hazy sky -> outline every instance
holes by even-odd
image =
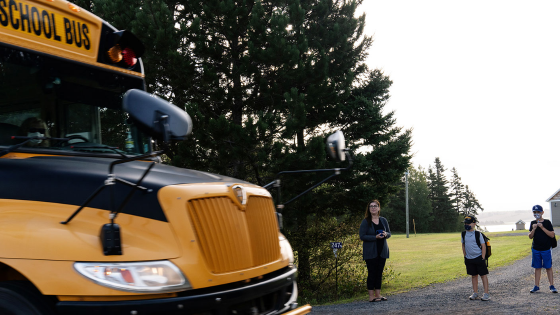
[[[545,200],[560,188],[560,156],[558,148],[560,144],[560,100],[560,1],[456,1],[450,0],[433,1],[365,0],[361,8],[366,12],[366,33],[374,37],[368,64],[373,68],[382,69],[393,81],[390,100],[385,109],[396,111],[397,124],[405,128],[413,128],[413,163],[428,168],[438,156],[447,169],[456,168],[463,182],[474,192],[486,211],[531,209],[534,204],[541,204],[545,210],[550,208]],[[447,178],[452,179],[449,171]]]

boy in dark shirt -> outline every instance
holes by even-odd
[[[535,268],[535,287],[529,292],[534,293],[539,291],[539,286],[542,268],[545,267],[550,286],[550,291],[554,293],[558,293],[557,289],[554,287],[553,276],[551,250],[551,238],[555,237],[554,230],[550,221],[543,218],[544,211],[540,205],[535,205],[532,209],[535,220],[531,221],[529,229],[529,238],[533,240],[532,245],[532,267]]]

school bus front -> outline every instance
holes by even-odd
[[[141,57],[144,47],[131,33],[117,30],[94,15],[66,1],[34,1],[0,0],[0,245],[0,295],[0,314],[207,314],[304,314],[310,312],[310,306],[297,307],[296,269],[290,244],[279,231],[272,199],[267,190],[234,178],[164,165],[154,148],[186,138],[193,128],[189,116],[177,107],[146,93]]]

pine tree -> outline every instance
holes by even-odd
[[[400,178],[410,163],[411,131],[397,126],[393,112],[383,113],[384,106],[388,99],[391,80],[380,71],[368,69],[364,62],[373,39],[364,35],[365,15],[354,17],[356,8],[363,1],[329,0],[245,1],[223,0],[194,1],[144,0],[76,0],[82,5],[120,29],[128,29],[137,35],[146,46],[144,62],[148,90],[187,110],[193,119],[193,135],[188,141],[172,145],[168,154],[172,164],[231,176],[260,185],[270,182],[279,171],[290,170],[341,167],[340,163],[326,160],[325,136],[338,129],[345,132],[348,146],[357,152],[353,170],[325,184],[287,207],[284,213],[286,232],[298,254],[299,278],[305,281],[311,278],[310,253],[314,250],[305,235],[316,215],[353,217],[362,216],[367,202],[375,198],[384,202],[397,192]],[[283,179],[283,201],[287,200],[324,177],[324,174],[305,174]]]
[[[452,169],[452,179],[450,184],[451,192],[451,201],[453,205],[454,210],[458,213],[462,215],[464,214],[464,210],[463,210],[465,186],[462,184],[461,177],[460,178],[457,171],[454,166]]]
[[[381,215],[387,219],[390,224],[391,231],[403,233],[406,231],[406,200],[405,181],[404,176],[398,186],[399,189],[397,193],[391,196],[390,200],[388,201],[386,205],[382,203],[382,210]],[[411,180],[409,176],[409,185],[410,187]]]
[[[418,166],[418,169],[410,168],[409,196],[410,222],[416,226],[416,231],[421,233],[432,232],[432,223],[433,219],[431,202],[429,198],[429,191],[427,178],[427,174],[421,166]]]
[[[479,214],[479,211],[484,211],[484,210],[480,204],[474,193],[469,189],[468,185],[467,185],[463,194],[464,204],[463,209],[463,216],[471,215],[475,215],[475,216]]]
[[[459,216],[453,207],[448,189],[448,182],[445,176],[445,169],[438,156],[437,158],[436,156],[433,170],[431,166],[428,169],[428,173],[431,203],[433,208],[434,222],[433,226],[435,230],[440,232],[449,231],[455,231],[459,229]]]
[[[349,146],[356,152],[361,148],[371,148],[356,155],[352,172],[339,176],[315,192],[313,197],[303,198],[285,210],[286,217],[292,218],[287,231],[298,251],[300,279],[306,279],[305,260],[309,254],[307,247],[308,240],[306,232],[312,223],[309,219],[314,216],[353,214],[362,216],[367,202],[375,198],[385,204],[391,195],[397,192],[399,181],[410,161],[411,131],[395,126],[394,112],[383,113],[383,108],[388,98],[388,90],[392,83],[380,70],[368,70],[363,62],[372,39],[362,36],[365,17],[353,18],[357,2],[319,0],[302,2],[300,9],[306,14],[296,13],[297,1],[290,7],[293,45],[299,49],[298,66],[285,70],[286,77],[291,79],[289,93],[285,93],[287,107],[284,108],[285,128],[282,133],[284,149],[278,164],[278,170],[341,166],[335,163],[325,163],[324,135],[338,129],[344,132]],[[286,189],[286,196],[294,194],[303,187],[324,177],[320,175],[301,176],[296,180],[291,177],[292,189]]]

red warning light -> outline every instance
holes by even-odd
[[[126,64],[130,67],[135,65],[137,62],[136,54],[134,52],[131,48],[127,47],[122,52],[123,59]]]
[[[123,31],[119,31],[108,34],[104,41],[107,48],[101,51],[105,50],[105,55],[101,62],[109,64],[114,64],[117,66],[130,69],[139,64],[139,58],[141,58],[145,50],[145,48],[141,41],[134,35],[130,32],[125,30]]]

